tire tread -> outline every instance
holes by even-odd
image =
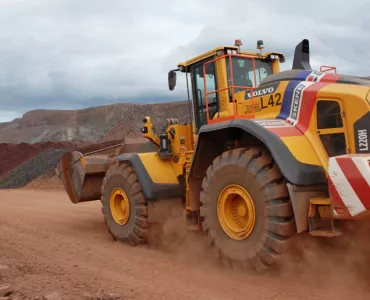
[[[108,229],[114,240],[119,240],[123,242],[129,242],[133,246],[147,242],[147,237],[149,228],[148,215],[148,205],[147,200],[144,195],[140,184],[133,168],[125,163],[121,164],[117,162],[109,168],[106,173],[101,188],[101,201],[102,203],[109,201],[109,199],[104,199],[105,190],[107,185],[112,178],[119,175],[122,179],[127,182],[129,187],[126,193],[129,198],[130,205],[135,205],[136,216],[135,217],[135,224],[132,231],[128,235],[127,237],[119,237],[113,233],[107,221],[107,217],[103,206],[102,210],[104,217],[104,222]]]
[[[209,226],[208,218],[209,208],[212,203],[208,203],[207,193],[211,186],[209,183],[215,175],[216,171],[230,164],[236,164],[240,167],[245,168],[254,174],[254,179],[258,185],[261,193],[265,200],[267,228],[263,239],[263,243],[252,259],[249,259],[249,265],[253,267],[256,271],[263,271],[267,269],[278,259],[280,254],[287,250],[289,243],[290,237],[296,233],[293,210],[286,185],[283,177],[269,152],[265,148],[255,147],[250,148],[241,148],[227,151],[213,160],[213,164],[208,167],[207,171],[202,183],[202,189],[200,195],[201,208],[200,209],[200,214],[203,218],[203,229],[208,235],[209,242],[212,246],[217,248],[217,240]],[[234,263],[241,265],[244,263],[239,261]]]

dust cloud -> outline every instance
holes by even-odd
[[[315,290],[321,289],[328,295],[342,299],[349,296],[352,300],[370,298],[370,287],[368,279],[370,275],[370,220],[345,223],[343,230],[343,235],[337,238],[324,238],[312,237],[307,233],[303,233],[294,237],[289,251],[281,257],[274,268],[263,274],[267,281],[275,285],[283,282],[289,285],[303,284]],[[243,272],[221,262],[216,254],[207,243],[207,238],[204,234],[190,232],[185,229],[185,217],[182,212],[181,202],[170,200],[154,208],[152,215],[156,216],[149,239],[150,247],[169,253],[188,264],[205,268],[210,267],[220,269],[229,273],[237,271],[239,277]],[[245,278],[258,277],[262,275],[244,271]]]

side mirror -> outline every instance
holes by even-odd
[[[168,78],[169,90],[172,91],[173,91],[176,85],[176,72],[174,71],[170,71],[168,74]]]

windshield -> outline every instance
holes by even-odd
[[[233,78],[235,86],[258,86],[262,81],[266,77],[272,73],[272,63],[264,60],[255,59],[256,67],[256,83],[254,77],[253,63],[252,59],[234,56],[230,59],[232,60]],[[231,86],[230,68],[229,63],[229,58],[227,58],[226,61],[228,77],[229,86]],[[239,91],[244,89],[235,89],[235,91]]]

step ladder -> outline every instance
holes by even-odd
[[[342,233],[335,225],[335,221],[332,216],[331,199],[329,198],[322,197],[310,199],[309,212],[308,222],[309,228],[309,235],[317,237],[338,237],[342,235]]]

